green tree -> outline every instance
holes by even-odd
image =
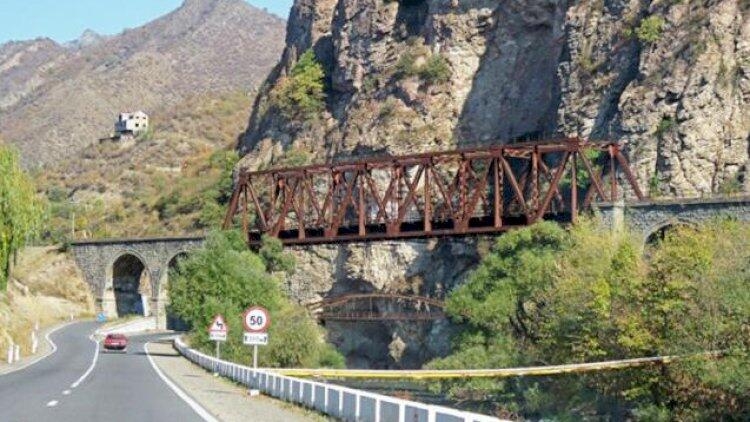
[[[262,244],[259,253],[269,271],[275,272],[278,271],[282,271],[288,273],[292,273],[295,268],[295,261],[293,256],[283,251],[283,244],[279,239],[271,236],[263,235],[261,240]]]
[[[249,364],[252,359],[251,349],[242,343],[243,328],[241,322],[241,314],[247,307],[261,305],[270,311],[272,323],[269,332],[269,346],[260,348],[259,359],[261,365],[270,367],[319,366],[343,366],[343,358],[324,341],[325,335],[305,309],[291,302],[281,290],[280,280],[270,273],[263,258],[249,250],[241,233],[237,231],[211,233],[207,238],[205,247],[180,262],[177,269],[170,275],[169,297],[171,310],[193,327],[192,337],[193,345],[210,352],[213,345],[209,340],[206,330],[213,316],[220,314],[224,316],[229,327],[229,338],[223,348],[223,356],[233,361]]]
[[[653,15],[644,19],[638,27],[636,28],[635,33],[639,40],[648,44],[652,44],[659,40],[662,34],[665,21],[663,17],[657,15]]]
[[[37,196],[35,187],[29,176],[21,169],[17,152],[7,147],[0,145],[0,266],[0,291],[5,291],[10,273],[12,258],[17,251],[24,246],[27,240],[38,232],[43,214],[43,204]]]
[[[323,67],[317,60],[313,51],[308,49],[299,59],[288,76],[281,79],[271,93],[271,101],[282,113],[287,119],[294,120],[299,119],[305,121],[312,119],[325,108],[325,85],[324,81],[325,73]]]
[[[750,225],[731,221],[715,221],[696,228],[682,227],[670,233],[663,242],[644,251],[638,241],[625,234],[615,234],[586,220],[567,231],[548,222],[503,235],[466,284],[452,292],[447,301],[448,313],[465,327],[456,339],[454,354],[429,364],[436,368],[474,368],[575,363],[659,355],[691,355],[720,350],[726,355],[719,360],[697,357],[668,365],[539,380],[477,381],[446,382],[442,387],[449,393],[464,400],[480,396],[509,411],[519,410],[532,417],[574,418],[604,416],[615,419],[650,419],[665,417],[681,420],[743,419],[750,412],[748,351],[750,339]]]

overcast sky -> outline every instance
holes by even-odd
[[[40,37],[48,37],[62,43],[76,39],[86,29],[91,29],[101,34],[111,35],[119,33],[124,29],[140,26],[179,7],[183,0],[4,0],[0,0],[0,43],[12,40],[25,40]],[[251,4],[287,19],[293,0],[245,0]]]

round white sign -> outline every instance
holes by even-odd
[[[267,310],[262,307],[251,307],[245,311],[243,320],[245,328],[248,332],[263,332],[267,330],[270,325],[270,316]]]

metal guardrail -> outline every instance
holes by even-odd
[[[181,354],[194,363],[208,370],[214,371],[237,382],[276,398],[312,409],[341,420],[351,422],[502,422],[498,418],[454,409],[391,397],[336,385],[300,379],[277,374],[269,370],[263,369],[255,370],[249,367],[217,359],[190,348],[179,337],[174,340],[174,346]]]

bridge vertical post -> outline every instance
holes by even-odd
[[[247,187],[243,191],[243,204],[242,223],[243,233],[247,238],[248,242],[250,240],[249,237],[248,214],[248,208],[249,204],[248,200]]]
[[[358,183],[358,214],[359,236],[366,236],[366,230],[365,226],[366,222],[365,190],[364,181],[364,170],[360,169],[358,173],[360,173],[362,177],[355,176],[355,179]]]
[[[497,230],[502,227],[503,201],[503,172],[500,166],[500,158],[495,157],[493,160],[493,192],[494,198],[493,202],[494,222],[494,226]]]
[[[307,175],[306,173],[303,173],[299,181],[298,182],[297,187],[299,190],[299,197],[296,203],[297,207],[298,229],[298,239],[305,239],[306,235],[306,230],[305,217],[306,213],[305,206],[305,192],[304,188]]]
[[[616,167],[616,154],[614,145],[609,145],[610,163],[610,184],[611,196],[610,200],[613,204],[617,200],[618,194],[617,184]]]
[[[426,161],[423,165],[424,165],[424,199],[425,203],[424,208],[424,230],[427,234],[432,231],[431,218],[432,220],[432,200],[431,196],[430,177],[431,168],[430,161]]]

